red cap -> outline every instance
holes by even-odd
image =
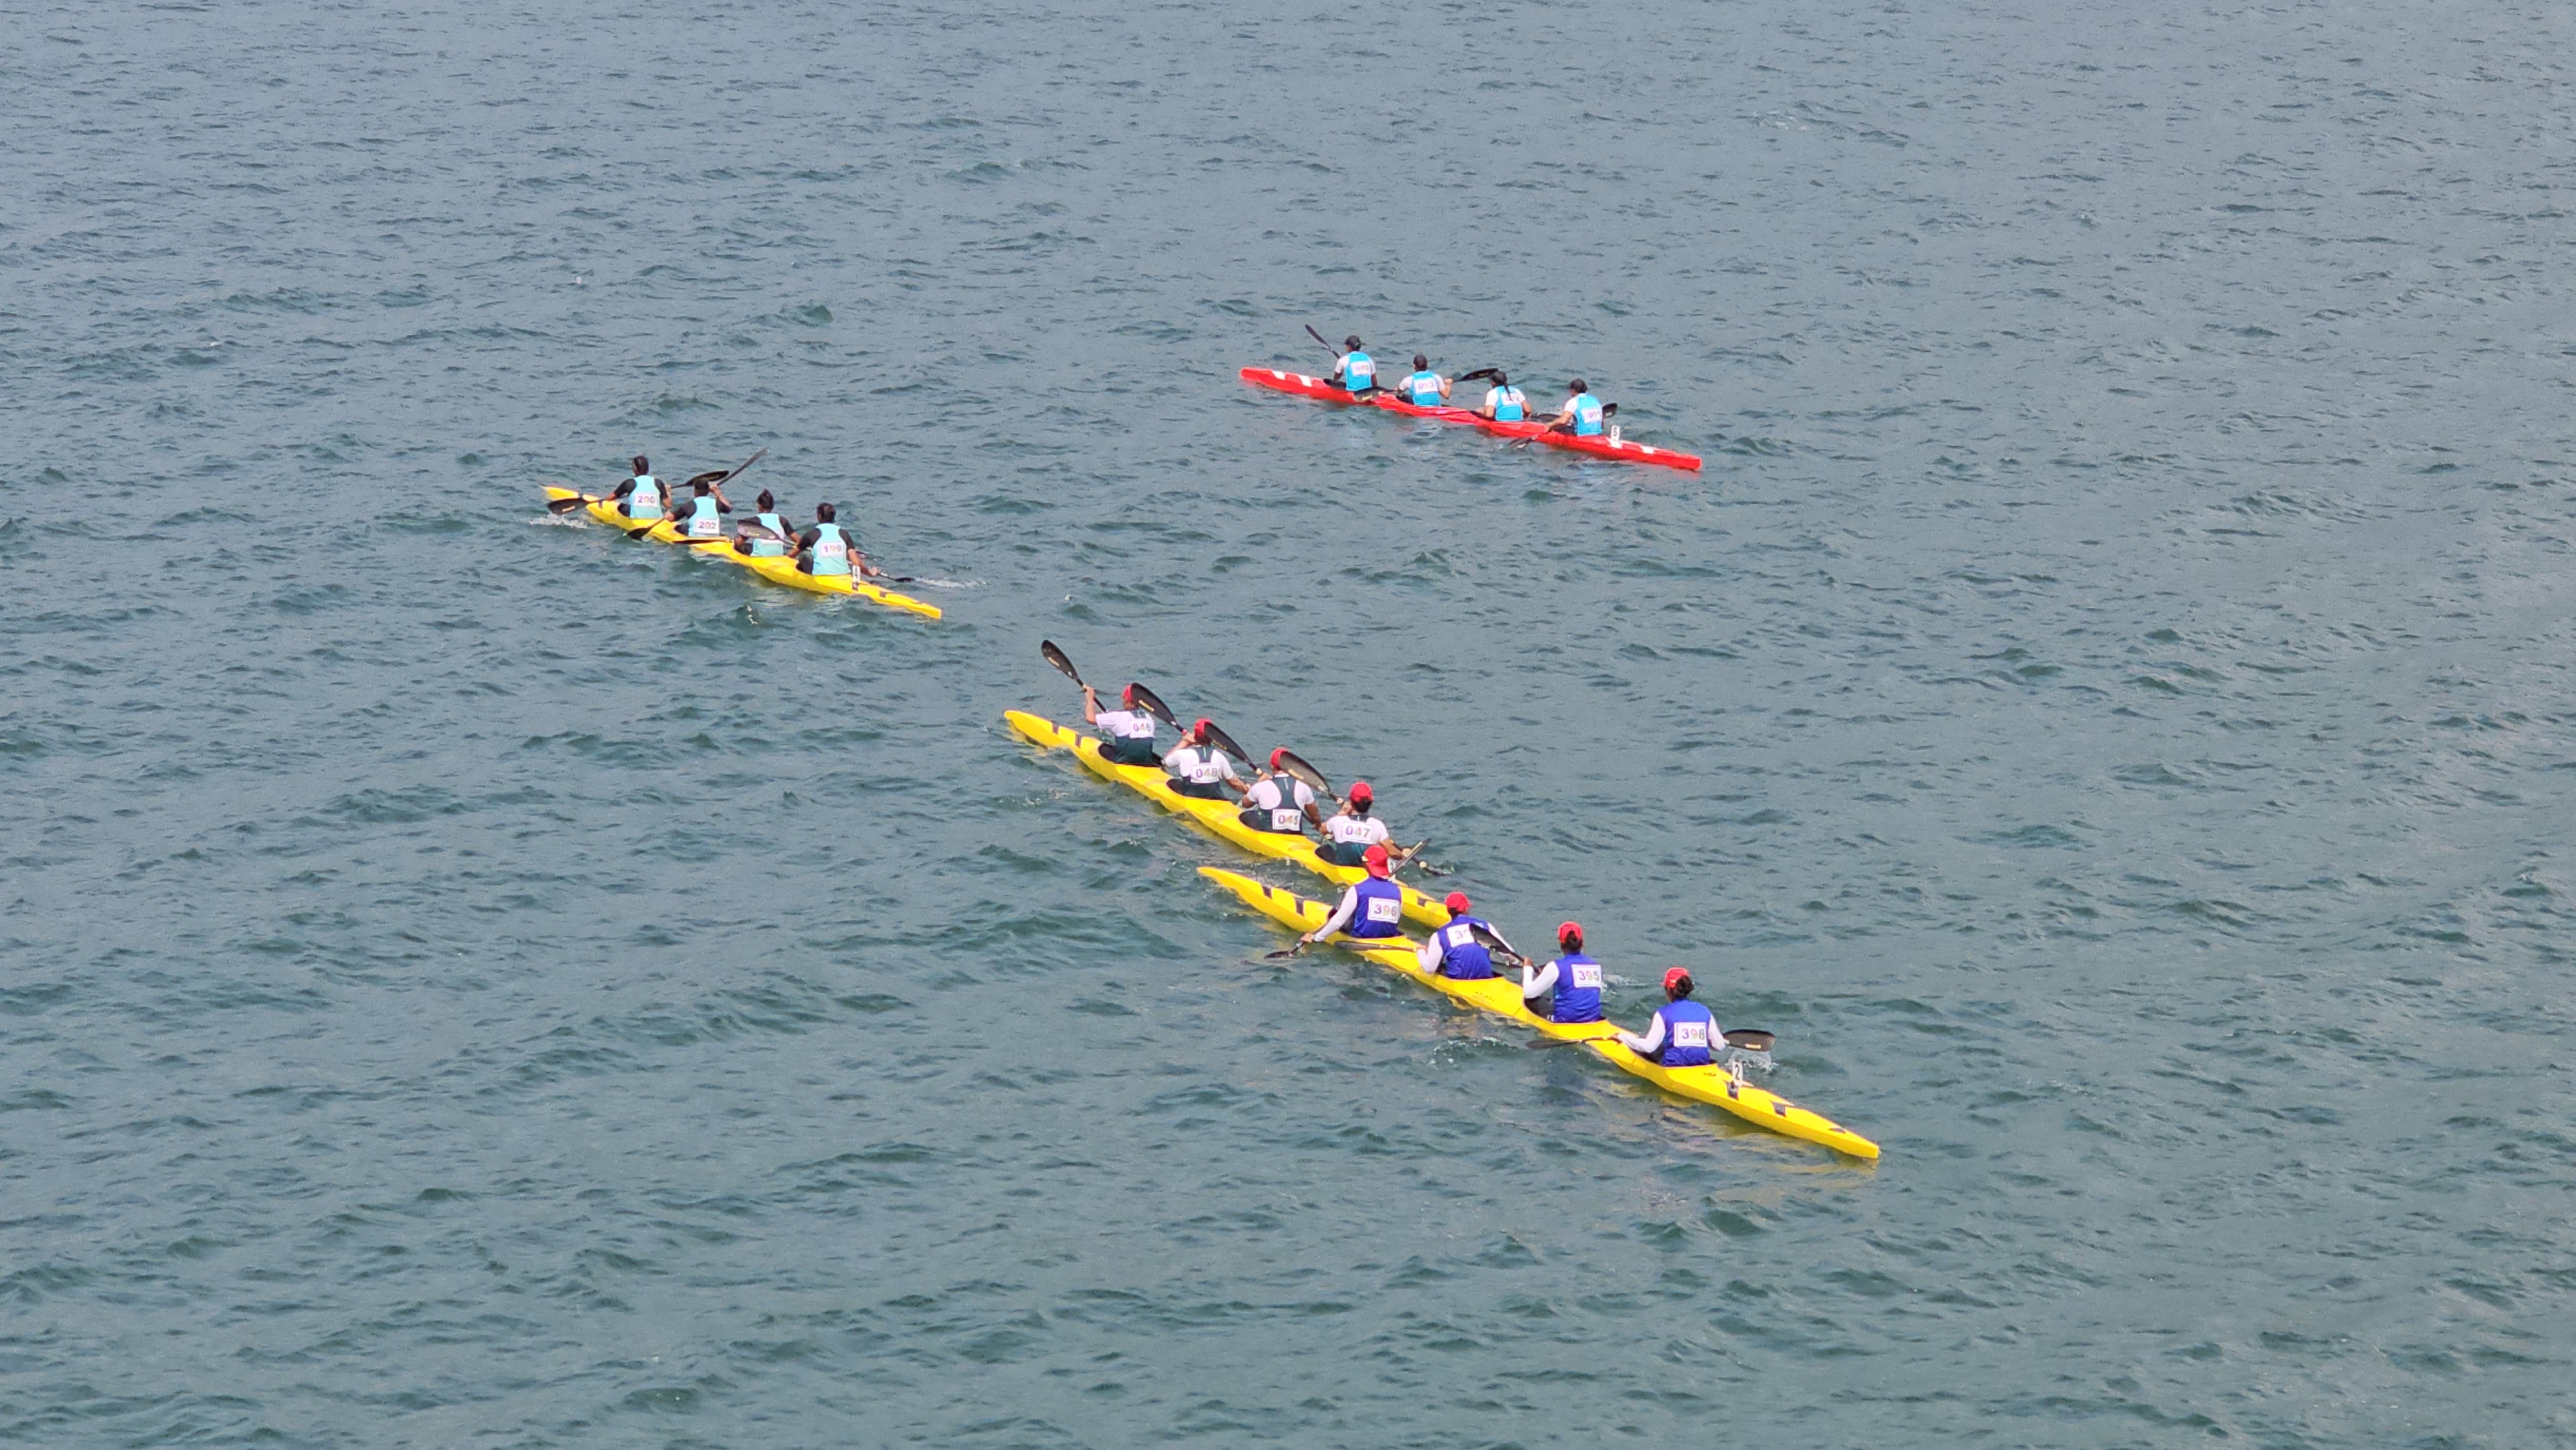
[[[1583,939],[1583,930],[1579,923],[1569,920],[1561,924],[1557,932],[1557,938],[1560,944],[1579,942]]]
[[[1287,752],[1284,746],[1273,749],[1268,759],[1269,767],[1274,772],[1281,770],[1281,759]]]
[[[1465,914],[1470,910],[1470,900],[1464,892],[1450,892],[1443,903],[1452,913]]]
[[[1366,804],[1373,801],[1373,788],[1365,781],[1355,781],[1350,786],[1347,799],[1355,803]]]
[[[1688,985],[1692,981],[1687,968],[1675,965],[1667,970],[1663,978],[1664,989],[1669,993],[1673,991],[1677,985]]]
[[[1191,733],[1203,739],[1207,732],[1212,726],[1213,722],[1205,717],[1195,720],[1191,728]]]
[[[1121,697],[1122,705],[1127,708],[1133,709],[1136,703],[1136,694],[1138,686],[1131,682],[1124,687]]]
[[[1390,873],[1388,852],[1383,845],[1373,844],[1367,848],[1364,854],[1364,864],[1370,875],[1382,878],[1387,877]]]

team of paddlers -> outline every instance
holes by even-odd
[[[1287,747],[1275,748],[1249,782],[1236,772],[1236,761],[1251,761],[1223,730],[1204,717],[1189,724],[1169,751],[1158,746],[1158,729],[1166,721],[1179,724],[1153,693],[1137,682],[1124,686],[1116,709],[1107,709],[1050,643],[1042,648],[1051,662],[1082,686],[1085,723],[1098,730],[1101,757],[1116,765],[1163,770],[1167,788],[1179,796],[1238,803],[1240,823],[1255,831],[1303,837],[1313,828],[1317,857],[1334,865],[1363,867],[1366,874],[1348,887],[1324,923],[1300,938],[1300,945],[1341,939],[1402,941],[1403,896],[1394,874],[1418,858],[1421,847],[1400,848],[1375,810],[1377,793],[1367,781],[1353,781],[1328,816],[1319,810],[1319,790],[1331,794],[1323,778]],[[1558,956],[1539,963],[1520,955],[1491,923],[1474,915],[1464,892],[1450,892],[1443,903],[1450,919],[1418,947],[1422,970],[1455,980],[1496,978],[1498,967],[1518,966],[1523,1004],[1534,1014],[1561,1025],[1603,1022],[1604,967],[1586,952],[1581,924],[1566,920],[1557,929]],[[1694,983],[1687,969],[1675,965],[1663,975],[1664,1001],[1643,1034],[1616,1032],[1619,1040],[1638,1055],[1667,1068],[1714,1063],[1724,1043],[1723,1029],[1709,1008],[1693,1000]]]

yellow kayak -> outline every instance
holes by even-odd
[[[1502,977],[1460,982],[1423,969],[1418,957],[1419,943],[1399,937],[1391,942],[1338,936],[1330,942],[1482,1012],[1507,1019],[1557,1039],[1578,1040],[1619,1068],[1683,1097],[1711,1104],[1749,1123],[1868,1161],[1880,1157],[1879,1146],[1822,1116],[1736,1078],[1725,1065],[1665,1068],[1637,1055],[1607,1034],[1616,1029],[1609,1023],[1558,1024],[1527,1011],[1516,980]],[[1232,872],[1202,866],[1199,873],[1231,891],[1254,910],[1301,933],[1316,929],[1329,917],[1329,908]]]
[[[1345,887],[1366,877],[1365,868],[1336,865],[1319,858],[1315,841],[1303,835],[1258,831],[1242,823],[1237,803],[1181,795],[1169,787],[1167,774],[1160,767],[1113,764],[1100,753],[1100,742],[1066,727],[1024,711],[1005,711],[1006,724],[1025,739],[1044,748],[1072,750],[1083,765],[1101,776],[1130,788],[1236,846],[1263,857],[1293,862]],[[1406,917],[1433,928],[1447,924],[1450,915],[1440,901],[1398,881]]]
[[[943,617],[937,606],[844,576],[815,576],[798,571],[792,558],[744,556],[729,546],[696,545],[694,551],[744,566],[768,581],[809,592],[856,596],[880,605],[934,619]],[[550,500],[579,497],[585,499],[584,511],[597,520],[626,533],[640,528],[639,522],[618,512],[615,501],[582,495],[571,489],[550,486],[544,490]],[[657,522],[644,537],[659,542],[678,545],[689,541],[668,518]]]

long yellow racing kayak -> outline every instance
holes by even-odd
[[[805,591],[824,594],[852,595],[889,608],[913,613],[932,619],[942,618],[942,611],[935,605],[887,590],[851,576],[811,575],[797,569],[793,558],[744,556],[728,545],[701,544],[694,551],[741,565],[770,582]],[[549,499],[584,498],[584,513],[622,532],[636,530],[637,522],[618,511],[615,501],[583,495],[572,489],[548,487],[545,491]],[[667,517],[642,536],[658,542],[679,545],[690,542]]]
[[[1130,788],[1236,846],[1263,857],[1294,862],[1340,885],[1348,886],[1366,877],[1365,868],[1336,865],[1319,858],[1315,841],[1302,834],[1270,833],[1244,825],[1234,802],[1185,796],[1170,788],[1168,775],[1158,766],[1120,765],[1102,756],[1099,740],[1025,711],[1005,711],[1005,720],[1018,735],[1042,748],[1071,750],[1082,764],[1100,776]],[[1442,902],[1398,881],[1406,917],[1433,928],[1447,924],[1449,916]]]
[[[1739,1079],[1724,1065],[1665,1068],[1634,1053],[1608,1034],[1616,1029],[1610,1023],[1558,1024],[1527,1011],[1516,981],[1501,977],[1461,982],[1424,969],[1418,957],[1419,943],[1403,938],[1373,940],[1336,935],[1330,942],[1477,1010],[1512,1021],[1557,1039],[1580,1041],[1614,1065],[1682,1097],[1712,1104],[1747,1122],[1860,1159],[1875,1160],[1881,1155],[1878,1145],[1816,1113]],[[1232,872],[1202,866],[1199,873],[1233,892],[1248,906],[1280,924],[1303,933],[1319,928],[1330,914],[1325,906]]]

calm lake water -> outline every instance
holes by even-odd
[[[1295,11],[1166,7],[0,5],[0,353],[13,488],[0,510],[0,750],[21,805],[0,836],[0,1439],[28,1445],[599,1446],[2575,1446],[2571,875],[2570,32],[2564,8],[1480,4]],[[1037,643],[1353,778],[1524,946],[1579,917],[1634,1024],[1681,961],[1725,1020],[1782,1034],[1766,1084],[1882,1142],[1874,1167],[1751,1129],[1330,953],[1266,961],[1285,938],[1194,874],[1236,856],[1002,729],[1005,708],[1079,718]],[[611,486],[636,451],[676,478],[770,449],[742,487],[830,501],[943,622],[803,595],[541,510],[543,485]],[[1634,437],[1707,454],[1700,474],[1618,467],[1244,388],[1238,366],[1327,366],[1305,326],[1552,391],[1581,373]]]

